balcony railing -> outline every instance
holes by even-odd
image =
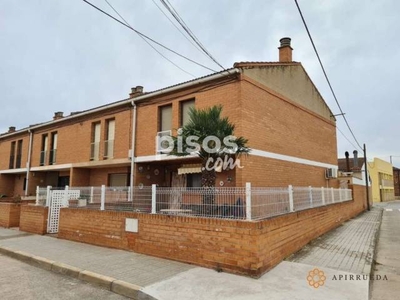
[[[90,156],[90,160],[99,160],[99,155],[100,143],[98,142],[94,142],[92,143],[91,144],[91,149]]]
[[[44,166],[46,162],[47,152],[48,151],[41,151],[40,156],[40,166]]]
[[[105,143],[104,154],[104,158],[108,158],[109,159],[114,157],[114,140],[106,140]]]
[[[53,149],[51,150],[50,151],[49,164],[52,165],[56,163],[56,161],[57,149]]]
[[[168,150],[169,144],[167,140],[163,139],[163,137],[170,136],[171,136],[172,132],[171,130],[167,130],[165,131],[161,131],[157,133],[156,142],[156,153],[159,154],[166,153],[170,152]]]
[[[19,153],[16,157],[15,169],[16,168],[21,168],[21,161],[22,155],[20,154]]]
[[[9,169],[14,169],[14,162],[15,156],[13,155],[10,156],[9,165]]]

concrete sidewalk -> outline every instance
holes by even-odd
[[[382,217],[382,210],[378,208],[374,208],[369,212],[365,213],[330,232],[316,239],[286,260],[290,261],[319,266],[320,267],[344,271],[356,274],[370,274],[376,241],[377,236]]]
[[[313,242],[288,260],[283,262],[260,278],[255,279],[223,273],[200,267],[125,251],[105,248],[53,238],[48,236],[27,235],[16,230],[0,229],[0,252],[15,257],[51,270],[61,272],[64,265],[68,265],[63,272],[94,283],[98,283],[115,292],[139,299],[295,299],[368,299],[369,280],[338,280],[340,276],[368,273],[373,255],[376,233],[379,227],[381,212],[378,208],[359,216]],[[316,268],[324,272],[325,284],[317,288],[310,286],[306,276]]]

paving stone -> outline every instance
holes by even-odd
[[[366,212],[342,225],[312,242],[297,253],[287,259],[289,261],[319,266],[359,274],[369,274],[373,256],[375,243],[375,238],[379,228],[382,212],[381,208],[372,208],[370,212]]]

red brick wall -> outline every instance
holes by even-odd
[[[181,261],[211,268],[219,268],[229,272],[258,276],[320,235],[336,227],[346,220],[355,216],[365,209],[365,195],[362,191],[362,187],[354,186],[356,200],[297,212],[257,222],[252,222],[173,216],[142,214],[127,212],[120,212],[74,209],[61,209],[59,237],[66,239],[104,246],[123,249],[160,257]],[[125,218],[137,218],[139,222],[139,233],[125,233]]]
[[[29,133],[21,133],[8,138],[3,138],[0,143],[0,170],[5,170],[9,169],[10,154],[11,148],[11,144],[14,140],[16,142],[15,155],[16,155],[18,140],[23,140],[22,149],[21,164],[21,168],[25,168],[27,160],[28,155],[29,139]],[[14,161],[14,167],[15,165],[15,159]]]
[[[247,77],[243,75],[242,86],[242,117],[243,127],[251,147],[258,149],[330,164],[337,165],[337,154],[336,131],[335,123],[322,117]]]
[[[4,174],[0,174],[0,194],[10,197],[14,196],[14,176],[16,175]]]
[[[8,228],[11,227],[19,227],[20,213],[21,204],[10,203],[0,203],[0,226]]]
[[[242,100],[241,105],[241,121],[243,129],[243,134],[249,141],[250,148],[266,151],[328,164],[337,165],[337,151],[335,123],[320,116],[245,76],[242,76],[241,87]],[[296,185],[326,186],[325,173],[325,168],[253,156],[251,155],[247,158],[242,159],[244,168],[238,174],[239,186],[243,186],[246,181],[259,186],[279,186],[291,184]],[[338,180],[330,180],[329,187],[338,187]]]
[[[48,209],[47,207],[30,205],[23,205],[21,208],[20,221],[20,225],[19,230],[42,235],[47,232],[47,225]]]
[[[24,181],[26,177],[26,173],[22,174],[14,175],[14,188],[13,195],[14,197],[19,196],[23,196],[25,195],[24,186]]]
[[[255,187],[281,187],[290,185],[297,186],[328,187],[326,186],[337,188],[339,187],[339,181],[336,179],[331,179],[327,180],[325,177],[325,168],[318,167],[279,160],[251,155],[246,157],[242,155],[241,162],[243,169],[237,171],[237,180],[238,186],[244,186],[246,182],[250,182]]]
[[[90,169],[84,168],[72,168],[71,172],[70,173],[70,186],[74,187],[89,186],[90,180]]]

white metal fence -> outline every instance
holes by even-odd
[[[251,220],[258,220],[302,210],[352,200],[352,189],[346,189],[303,187],[253,187],[248,182],[245,187],[226,188],[228,187],[202,188],[159,187],[155,185],[142,187],[95,187],[67,187],[66,190],[75,191],[75,197],[70,197],[68,206],[90,209],[121,211],[133,211],[145,213],[221,218]],[[37,188],[37,205],[49,205],[48,192],[52,187]]]

